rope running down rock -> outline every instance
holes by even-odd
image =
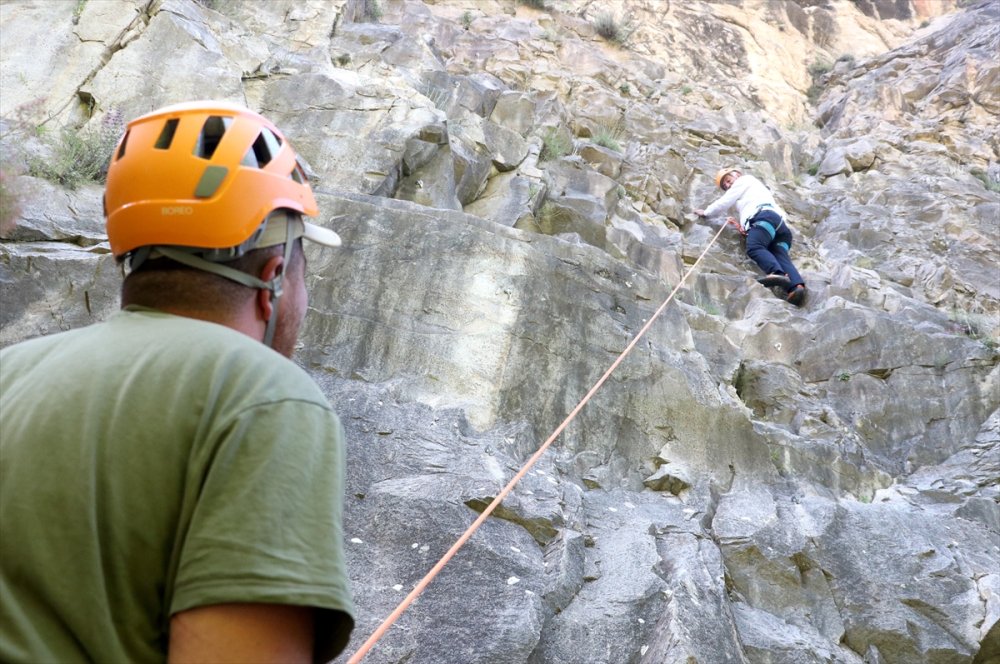
[[[665,300],[601,377],[517,473],[426,575],[419,581],[413,589],[394,610],[350,658],[347,664],[358,664],[389,628],[412,603],[503,500],[603,385],[665,309],[685,282],[690,274],[694,271],[728,224],[722,224],[712,239]]]

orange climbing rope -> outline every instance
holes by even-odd
[[[644,335],[667,306],[718,238],[728,224],[722,224],[719,230],[665,300],[601,377],[517,473],[426,575],[417,584],[396,608],[349,659],[347,664],[357,664],[370,650],[400,616],[412,603],[503,500],[596,393]]]

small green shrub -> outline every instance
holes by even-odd
[[[714,302],[709,298],[698,294],[695,298],[695,303],[702,311],[711,316],[720,316],[722,312],[715,302]]]
[[[814,104],[818,101],[824,89],[821,80],[823,76],[832,70],[832,65],[827,62],[818,60],[809,65],[808,69],[813,81],[806,93],[807,99]]]
[[[630,86],[627,82],[623,83],[619,86],[619,91],[622,95],[626,96],[630,96],[631,90]]]
[[[813,164],[807,169],[807,173],[811,176],[817,176],[820,165],[819,162]]]
[[[379,0],[360,0],[360,20],[363,22],[372,22],[376,23],[380,21],[383,16],[383,12]]]
[[[98,128],[78,132],[65,126],[57,135],[46,135],[46,139],[52,149],[52,155],[47,159],[35,158],[29,159],[28,170],[29,174],[75,189],[85,182],[103,182],[106,177],[111,154],[124,129],[124,124],[120,113],[114,110],[105,115]]]
[[[809,66],[808,71],[813,78],[821,77],[832,70],[832,66],[827,61],[816,60]]]
[[[685,96],[689,94],[693,91],[693,88],[689,85],[685,85],[681,87],[680,91],[681,95]]]
[[[15,227],[22,210],[22,194],[16,174],[13,169],[0,167],[0,236],[5,236]]]
[[[561,44],[563,41],[563,37],[557,30],[550,26],[546,26],[543,33],[540,38],[553,43],[554,44]]]
[[[465,30],[469,30],[473,21],[473,16],[470,10],[465,10],[461,16],[461,24]]]
[[[991,335],[993,331],[1000,328],[1000,321],[997,314],[989,314],[978,305],[974,305],[968,310],[954,308],[949,317],[956,326],[958,331],[972,339],[980,342],[992,350],[996,349],[1000,343],[1000,339]]]
[[[625,134],[623,120],[619,119],[613,122],[604,121],[600,122],[594,130],[591,139],[596,144],[618,152],[622,152],[621,143]]]
[[[628,185],[624,187],[625,191],[625,196],[629,198],[631,201],[642,202],[646,200],[646,194],[643,188],[647,182],[645,182],[640,186],[634,185]]]
[[[536,9],[545,11],[550,10],[546,0],[519,0],[520,4]]]
[[[1000,193],[1000,182],[994,181],[984,170],[977,168],[973,168],[969,173],[981,181],[988,191],[995,193]]]
[[[594,22],[594,26],[597,34],[606,40],[617,46],[623,47],[633,30],[630,23],[627,19],[621,20],[617,19],[613,13],[609,11],[603,11],[596,15]]]
[[[873,259],[867,256],[863,256],[858,258],[854,262],[854,266],[863,269],[874,269],[875,263]]]
[[[559,206],[550,201],[546,201],[542,206],[536,218],[536,224],[541,232],[547,234],[553,234],[559,231],[571,218],[570,214],[566,209]]]
[[[572,149],[572,140],[563,132],[554,127],[547,130],[542,138],[543,142],[542,149],[539,156],[540,160],[545,161],[558,159],[571,153]]]
[[[842,382],[846,382],[850,381],[851,377],[850,373],[844,372],[840,374],[839,373],[838,380]]]

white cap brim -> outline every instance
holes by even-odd
[[[290,232],[291,238],[304,238],[321,245],[331,247],[339,247],[342,243],[341,239],[337,233],[328,228],[310,223],[305,221],[300,214],[282,209],[278,209],[268,215],[265,226],[260,236],[254,244],[254,248],[259,248],[281,244],[285,242]],[[333,216],[329,221],[334,221],[344,215]]]
[[[331,229],[309,223],[310,222],[304,222],[305,231],[303,236],[310,241],[329,247],[338,247],[342,245],[341,237]],[[340,217],[333,217],[335,219]]]

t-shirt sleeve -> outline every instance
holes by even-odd
[[[338,418],[329,408],[308,401],[288,400],[251,407],[222,424],[200,478],[190,477],[189,481],[198,482],[196,502],[180,553],[170,613],[207,605],[238,602],[267,603],[316,607],[318,653],[329,660],[346,645],[353,623],[353,609],[343,551],[342,510],[344,479],[343,430]]]

